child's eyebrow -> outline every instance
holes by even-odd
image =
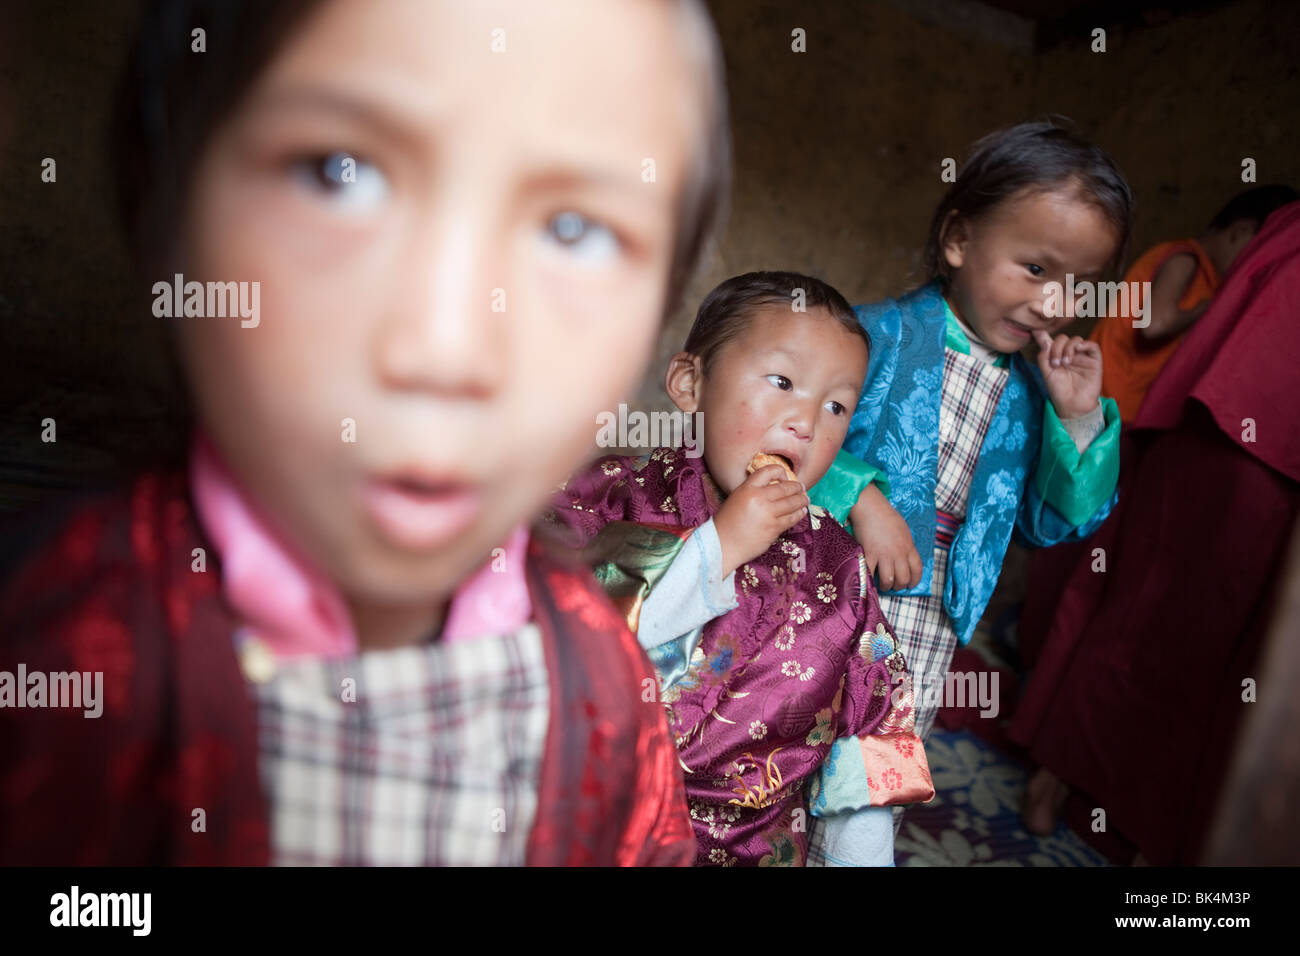
[[[288,87],[270,90],[255,97],[249,104],[249,112],[266,114],[302,112],[313,112],[334,114],[367,126],[390,138],[404,141],[413,145],[424,142],[419,130],[428,122],[414,115],[395,113],[377,100],[360,97],[346,91],[325,87]]]
[[[659,211],[663,205],[656,191],[645,188],[640,178],[639,167],[630,166],[628,171],[616,172],[609,167],[583,163],[560,157],[550,158],[539,157],[534,163],[540,170],[525,176],[520,185],[520,191],[526,193],[558,192],[579,189],[588,189],[619,194],[620,199],[632,199],[650,211]]]

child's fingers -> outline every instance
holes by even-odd
[[[1087,340],[1083,340],[1074,348],[1071,364],[1087,368],[1091,368],[1101,362],[1101,355],[1100,348],[1097,343]]]
[[[1066,346],[1063,350],[1062,365],[1073,365],[1077,359],[1081,356],[1080,347],[1084,344],[1085,340],[1078,336],[1073,336],[1069,340]]]
[[[1070,365],[1074,346],[1074,340],[1069,337],[1065,337],[1065,341],[1060,350],[1059,361],[1062,366],[1066,366]]]
[[[1047,360],[1049,365],[1053,367],[1059,366],[1061,358],[1061,352],[1064,341],[1062,336],[1053,336],[1050,346],[1047,351]]]
[[[908,581],[908,588],[915,587],[920,583],[923,571],[923,566],[918,551],[913,547],[909,552],[907,558],[910,574]]]
[[[1065,335],[1059,335],[1054,338],[1051,353],[1051,363],[1054,367],[1058,367],[1065,363],[1065,356],[1070,343],[1070,338]]]
[[[807,512],[807,508],[801,505],[794,509],[783,513],[778,517],[778,521],[783,530],[787,530],[799,522]]]
[[[746,483],[752,483],[759,487],[781,482],[785,479],[785,470],[781,465],[769,464],[757,469],[746,479]]]
[[[788,495],[770,504],[773,511],[769,512],[782,517],[789,514],[801,514],[807,511],[808,503],[806,496],[801,493],[797,493],[793,495]]]
[[[806,507],[809,503],[808,497],[802,486],[798,482],[782,481],[767,486],[762,489],[763,498],[773,507],[782,507],[788,502],[797,501]]]
[[[889,591],[894,589],[895,573],[894,564],[891,558],[882,556],[877,569],[878,588],[882,591]]]
[[[895,584],[896,588],[901,590],[911,587],[910,578],[910,569],[906,555],[900,555],[896,560]]]
[[[1034,338],[1039,347],[1037,359],[1040,370],[1045,375],[1049,372],[1052,366],[1051,357],[1054,343],[1052,337],[1045,331],[1040,329],[1033,332]]]

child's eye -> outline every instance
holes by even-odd
[[[776,387],[784,391],[788,391],[792,389],[792,382],[787,378],[777,374],[766,375],[767,380]]]
[[[846,409],[840,402],[832,401],[825,406],[834,416],[839,416],[845,413]]]
[[[587,261],[607,261],[616,255],[620,248],[620,242],[611,229],[576,212],[566,211],[551,218],[546,226],[549,237],[566,250]]]
[[[1044,274],[1044,270],[1038,265],[1030,263],[1031,264],[1026,264],[1026,268],[1032,276],[1038,277]]]
[[[322,195],[333,205],[349,210],[359,210],[372,208],[388,196],[389,187],[386,179],[376,166],[346,153],[338,152],[301,160],[294,164],[294,176],[306,187]]]

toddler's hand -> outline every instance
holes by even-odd
[[[923,569],[922,563],[906,522],[875,485],[869,485],[861,493],[850,514],[854,535],[863,547],[868,571],[877,577],[878,588],[882,591],[914,588],[921,580]]]
[[[764,553],[781,534],[793,526],[807,513],[809,499],[801,483],[782,479],[784,471],[780,465],[768,465],[754,471],[723,503],[713,520],[722,548],[722,574],[724,578],[743,564]]]
[[[1033,337],[1040,347],[1037,361],[1044,378],[1050,398],[1059,418],[1077,418],[1088,414],[1098,406],[1102,381],[1102,360],[1100,348],[1095,342],[1062,334],[1053,337],[1043,330],[1036,330]]]

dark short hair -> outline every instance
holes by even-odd
[[[116,159],[118,207],[134,251],[147,271],[156,269],[174,246],[194,172],[210,134],[226,119],[297,26],[323,0],[147,0],[141,16],[133,50],[119,86],[112,133],[112,152]],[[677,229],[667,283],[665,315],[673,309],[698,263],[706,244],[724,217],[731,178],[731,149],[724,61],[716,31],[702,0],[664,0],[678,5],[693,32],[686,42],[695,43],[704,62],[707,103],[703,141],[697,145],[678,206]],[[206,53],[191,54],[191,30],[204,28]]]
[[[872,343],[869,334],[859,321],[845,297],[831,285],[814,277],[787,271],[756,271],[729,278],[708,293],[700,306],[683,348],[687,352],[700,358],[706,375],[722,346],[745,330],[757,309],[764,305],[779,303],[788,307],[793,305],[797,291],[802,289],[804,310],[823,309],[841,326],[859,337],[870,351]]]
[[[1132,190],[1110,155],[1072,130],[1064,118],[1052,117],[997,130],[977,141],[953,184],[938,204],[930,225],[924,253],[924,267],[928,278],[947,281],[949,268],[942,251],[944,228],[951,212],[966,220],[974,220],[1023,190],[1048,190],[1075,184],[1087,200],[1095,205],[1113,226],[1120,240],[1110,267],[1117,270],[1127,253],[1132,227],[1134,202]]]
[[[319,4],[321,0],[149,0],[144,4],[130,57],[119,84],[112,134],[116,162],[118,207],[133,249],[145,268],[156,268],[174,246],[195,169],[211,134],[236,106],[297,24]],[[205,51],[201,56],[191,53],[191,30],[205,30]]]
[[[1256,231],[1260,228],[1271,213],[1282,206],[1300,200],[1300,193],[1288,186],[1281,184],[1270,184],[1258,186],[1242,191],[1231,199],[1215,216],[1210,222],[1208,228],[1214,231],[1222,230],[1241,220],[1253,221]]]

